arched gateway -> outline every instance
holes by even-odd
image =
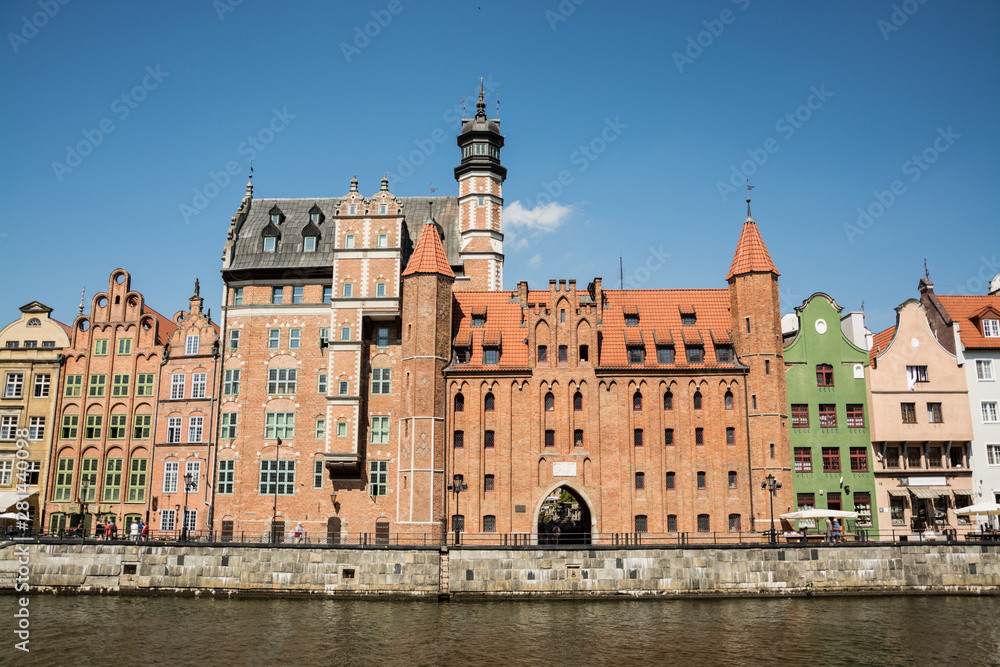
[[[592,509],[592,505],[586,494],[569,483],[561,483],[552,486],[539,498],[535,513],[535,535],[537,544],[590,544],[592,534],[596,529],[596,522]]]

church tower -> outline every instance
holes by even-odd
[[[455,284],[455,290],[501,290],[503,282],[503,240],[501,214],[503,205],[502,186],[507,170],[501,165],[499,153],[505,141],[499,130],[499,119],[487,119],[482,82],[475,117],[464,120],[457,142],[462,152],[461,164],[455,168],[455,177],[459,184],[459,227],[461,234],[460,256],[464,267],[464,280],[458,279]]]

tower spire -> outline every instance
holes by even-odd
[[[751,216],[750,201],[751,201],[750,192],[755,186],[750,185],[747,178],[747,200],[746,198],[747,206],[747,221],[753,221]]]
[[[484,90],[484,80],[481,76],[481,82],[478,100],[477,103],[477,108],[476,117],[486,117],[485,111]]]
[[[84,308],[85,288],[84,287],[81,291],[81,298],[79,306],[79,314],[82,315],[84,310]]]

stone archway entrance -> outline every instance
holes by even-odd
[[[589,504],[583,494],[569,485],[560,485],[549,491],[540,503],[536,518],[536,527],[539,545],[570,544],[591,544],[592,516]]]

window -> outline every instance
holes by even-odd
[[[633,393],[632,406],[633,411],[642,411],[642,393],[638,392]]]
[[[984,336],[987,337],[1000,337],[1000,320],[996,319],[986,319],[982,320]]]
[[[702,395],[700,391],[696,391],[693,397],[693,408],[696,410],[702,410]]]
[[[464,448],[464,431],[458,430],[453,433],[453,446],[456,448]]]
[[[57,464],[57,470],[53,500],[56,502],[67,502],[71,500],[74,463],[74,458],[59,458]]]
[[[483,532],[496,532],[496,517],[493,515],[485,515],[483,518]]]
[[[486,430],[484,433],[484,448],[493,448],[495,444],[495,434],[493,430]]]
[[[349,382],[346,380],[339,380],[338,383],[338,395],[347,395],[349,390]]]
[[[347,437],[347,423],[342,421],[337,423],[337,437]]]
[[[291,395],[296,393],[297,381],[297,369],[291,368],[282,368],[278,369],[268,369],[267,395]]]
[[[12,482],[13,468],[13,458],[8,458],[6,459],[0,459],[0,487],[10,486]]]
[[[765,360],[765,374],[768,375],[770,374],[770,360]]]
[[[88,415],[86,420],[85,439],[100,439],[103,425],[103,415]]]
[[[351,298],[353,295],[353,284],[350,282],[344,282],[342,288],[342,298]]]
[[[581,392],[575,392],[573,400],[573,407],[574,411],[582,411],[583,407],[583,398]]]
[[[108,353],[108,339],[96,339],[94,346],[94,356],[106,356]]]
[[[286,440],[290,440],[294,438],[295,412],[265,412],[265,439],[269,440],[279,438]]]
[[[185,374],[171,374],[171,388],[170,399],[184,399],[185,381]]]
[[[643,429],[634,429],[633,436],[634,447],[642,447],[644,444]]]
[[[332,303],[332,286],[323,286],[322,291],[322,303],[327,304]]]
[[[90,379],[88,394],[89,397],[105,397],[106,375],[104,374],[91,374]]]
[[[8,340],[6,346],[8,348],[17,348],[19,347],[19,343],[20,342],[16,341]]]
[[[701,427],[697,427],[695,430],[695,445],[704,445],[704,429]]]
[[[314,252],[316,248],[316,236],[304,236],[303,241],[304,243],[303,248],[304,252]]]
[[[579,350],[579,361],[589,361],[589,345],[580,345]]]
[[[904,515],[906,500],[904,497],[890,496],[890,509],[891,521],[893,525],[905,525]]]
[[[813,493],[797,493],[797,511],[805,511],[815,509],[815,498]],[[798,528],[811,527],[815,527],[815,519],[799,519]]]
[[[703,471],[699,471],[696,473],[697,485],[697,489],[702,490],[706,490],[706,473]]]
[[[928,423],[943,423],[942,406],[940,402],[931,402],[927,404]]]
[[[28,439],[34,441],[43,440],[45,429],[45,417],[29,417],[29,432]]]
[[[127,415],[111,415],[108,434],[108,438],[114,440],[124,439],[127,431]]]
[[[130,376],[127,374],[114,374],[113,376],[112,397],[127,397],[130,381]]]
[[[373,497],[383,496],[387,495],[388,461],[369,461],[369,495]]]
[[[268,349],[279,349],[280,341],[280,329],[275,329],[273,328],[268,330]]]
[[[673,514],[667,515],[667,532],[677,532],[677,516]]]
[[[81,374],[66,375],[65,392],[65,397],[81,397],[82,393],[82,389],[83,375]]]
[[[663,406],[664,410],[672,410],[672,392],[668,391],[664,394],[663,402]]]
[[[916,382],[924,383],[928,382],[927,366],[906,366],[906,373],[908,388],[912,391]]]
[[[386,282],[376,282],[376,297],[381,298],[386,296]]]
[[[484,401],[484,410],[488,412],[490,411],[494,411],[495,407],[495,399],[493,394],[490,392],[485,395]]]
[[[328,389],[328,375],[325,373],[319,373],[317,379],[317,393],[322,394],[326,394]]]
[[[699,514],[697,517],[697,528],[698,532],[710,532],[710,518],[708,514]]]
[[[197,517],[198,509],[188,509],[183,512],[182,524],[185,529],[192,532],[196,530],[197,526]]]
[[[847,416],[847,426],[850,428],[864,428],[864,421],[863,404],[847,404],[846,408]]]
[[[153,396],[154,390],[154,386],[155,374],[149,373],[141,373],[137,375],[136,396],[140,397],[147,396],[145,397]]]
[[[123,458],[108,458],[105,463],[105,470],[102,502],[119,502],[121,497],[121,490],[123,466]]]
[[[812,472],[811,453],[811,449],[808,447],[794,447],[794,456],[795,472],[805,473],[808,472]]]
[[[635,515],[635,533],[646,533],[648,529],[648,521],[646,515]]]
[[[907,466],[910,468],[919,468],[921,465],[922,454],[920,446],[906,447],[907,461]]]
[[[735,427],[726,427],[726,445],[735,445]]]
[[[353,249],[355,246],[355,234],[345,234],[345,249]],[[351,205],[351,208],[354,208],[354,205]],[[354,214],[354,211],[351,211],[351,214]]]
[[[194,355],[198,354],[200,343],[200,334],[189,334],[186,336],[185,351],[185,355]]]
[[[315,439],[320,440],[325,440],[325,425],[326,421],[325,418],[317,417],[315,421]]]
[[[216,488],[216,493],[220,493],[226,495],[233,493],[233,488],[236,477],[236,459],[223,459],[219,461],[219,482]],[[175,476],[174,483],[174,487],[177,487],[177,481]],[[176,467],[174,474],[176,477]]]
[[[633,346],[631,345],[627,347],[628,363],[631,364],[642,364],[644,361],[644,348],[640,346]]]
[[[657,361],[661,364],[670,364],[674,363],[674,357],[675,351],[673,347],[663,346],[657,346]]]
[[[81,490],[80,498],[86,502],[92,502],[96,500],[96,493],[98,484],[99,462],[98,458],[84,458],[82,461],[80,480],[80,485],[81,489],[85,480],[89,488],[85,494]]]
[[[134,416],[133,439],[149,439],[151,431],[151,415],[145,414],[138,414]]]
[[[376,444],[389,444],[389,431],[390,425],[388,416],[373,416],[371,422],[371,443]]]
[[[902,423],[916,424],[916,416],[915,403],[900,403]]]
[[[375,395],[387,395],[391,393],[391,369],[387,368],[372,368],[371,393]]]
[[[484,491],[494,491],[495,478],[493,474],[486,474],[484,477],[484,486],[483,484]]]
[[[205,398],[206,394],[207,380],[207,372],[192,373],[192,378],[191,399],[200,399]]]
[[[665,431],[665,445],[669,446],[674,444],[674,429],[668,427]]]
[[[7,373],[6,378],[4,396],[6,398],[21,398],[23,393],[24,373]]]
[[[998,422],[997,402],[983,401],[981,405],[982,418],[984,423],[994,423]]]
[[[574,432],[574,442],[573,440],[574,447],[580,447],[584,446],[584,437],[582,429],[575,429]]]
[[[836,406],[833,404],[819,404],[819,420],[821,428],[834,428],[837,426],[836,413]]]
[[[823,467],[823,472],[840,472],[840,465],[839,448],[835,447],[822,447]]]
[[[484,348],[483,353],[483,365],[495,365],[498,363],[499,353],[499,349],[494,347],[495,348]]]
[[[692,326],[696,324],[696,314],[692,312],[693,313],[682,313],[681,316],[682,321],[682,325],[687,326]]]
[[[380,204],[379,207],[379,215],[386,215],[387,213],[387,205],[385,204]]]
[[[167,444],[175,444],[181,442],[182,418],[180,417],[168,417],[167,436]]]
[[[226,369],[224,373],[223,395],[228,396],[235,396],[239,394],[241,369]]]
[[[554,411],[554,395],[550,392],[545,395],[544,402],[544,407],[545,411]]]
[[[834,386],[833,369],[831,365],[827,364],[820,364],[816,366],[816,370],[817,386]]]
[[[481,207],[484,206],[484,202],[485,198],[484,196],[477,196],[477,206]],[[483,148],[480,144],[475,145],[476,150],[476,154],[481,154],[481,150],[479,150]]]
[[[537,362],[543,362],[547,361],[547,346],[543,345],[539,345],[537,349]]]
[[[464,395],[460,393],[455,395],[454,400],[454,412],[464,412]]]
[[[469,362],[471,355],[468,347],[456,347],[454,349],[455,359],[455,363],[460,364],[465,364]]]
[[[277,460],[263,459],[260,465],[259,494],[264,495],[293,495],[295,486],[295,461],[287,460]]]
[[[289,349],[301,349],[301,328],[293,328],[289,330]]]
[[[263,252],[275,252],[276,244],[276,237],[272,236],[268,236],[263,238]]]
[[[66,439],[76,439],[78,430],[79,417],[76,415],[64,415],[62,421],[61,438]],[[0,439],[3,439],[2,434],[0,434]]]
[[[139,459],[133,458],[130,462],[127,502],[144,502],[146,488],[148,459]]]
[[[389,343],[390,331],[389,327],[378,327],[376,331],[376,343],[377,347],[382,348],[388,347]]]
[[[456,514],[452,516],[452,531],[463,532],[464,530],[464,516]]]
[[[388,233],[379,233],[377,239],[377,248],[388,248]]]
[[[243,287],[233,288],[233,305],[242,305],[243,301],[244,289]]]
[[[238,412],[225,412],[221,414],[221,425],[220,438],[230,440],[235,439],[237,434]]]
[[[544,432],[544,439],[545,447],[555,447],[555,434],[554,430],[549,429]]]
[[[863,526],[872,526],[872,512],[870,492],[854,492],[854,511],[858,513],[856,521],[856,525]]]
[[[34,379],[33,396],[37,398],[45,398],[49,396],[50,388],[50,374],[37,374]]]
[[[689,347],[687,350],[687,359],[688,363],[692,364],[701,363],[704,361],[704,352],[703,348],[699,347]]]
[[[189,416],[187,443],[201,443],[203,440],[203,434],[204,416]]]
[[[638,490],[644,490],[644,472],[635,472],[635,488]]]
[[[277,305],[282,303],[283,299],[283,287],[272,287],[271,304]]]
[[[988,444],[987,446],[988,464],[991,466],[1000,466],[1000,444]]]
[[[737,514],[729,514],[728,521],[729,519],[729,532],[741,532],[741,515]]]
[[[559,362],[568,362],[568,346],[564,345],[558,345],[558,354]]]
[[[942,467],[942,451],[940,447],[929,447],[927,453],[927,467]]]
[[[852,472],[866,472],[869,470],[867,453],[867,447],[850,447],[851,467]]]
[[[313,489],[323,489],[323,459],[318,460],[313,462]]]
[[[727,390],[726,394],[724,396],[724,408],[727,410],[733,410],[733,396],[732,392]]]
[[[486,318],[484,313],[473,313],[471,321],[471,327],[478,328],[485,326],[485,320]]]
[[[674,472],[671,471],[666,473],[666,490],[670,491],[675,490],[675,480],[676,476]]]
[[[733,348],[726,346],[716,348],[716,354],[717,362],[721,364],[728,364],[733,362],[733,354],[732,349]]]
[[[977,360],[976,363],[977,375],[977,379],[981,381],[991,381],[994,379],[992,361],[990,360]]]

